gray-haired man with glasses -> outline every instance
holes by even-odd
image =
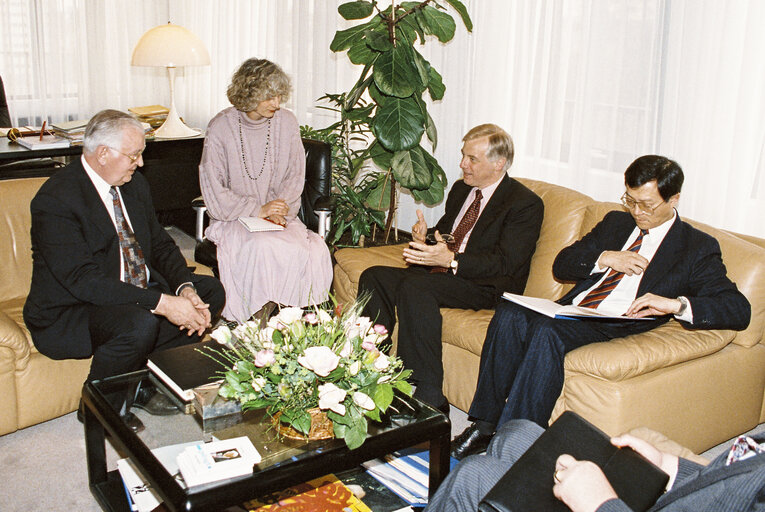
[[[33,270],[31,288],[24,310],[24,320],[40,353],[54,359],[93,357],[87,381],[138,370],[144,366],[148,355],[154,352],[197,341],[223,307],[225,296],[222,286],[216,278],[192,274],[174,241],[157,221],[147,181],[137,170],[143,163],[145,136],[141,124],[127,114],[114,110],[104,110],[93,117],[86,127],[82,157],[55,174],[41,188],[31,203]],[[167,414],[174,411],[171,402],[152,390],[140,391],[135,403],[153,414]],[[122,412],[128,425],[135,430],[142,428],[140,420],[129,412],[131,396]],[[118,410],[124,407],[126,396],[111,396],[110,400]]]
[[[663,156],[647,155],[636,159],[625,172],[626,191],[621,200],[628,211],[612,211],[584,237],[559,253],[551,269],[557,279],[576,283],[573,289],[557,302],[593,308],[611,314],[635,318],[656,317],[644,320],[570,320],[550,318],[509,302],[500,303],[490,324],[482,350],[478,386],[468,413],[474,422],[452,442],[452,455],[458,458],[484,450],[497,427],[512,419],[529,419],[545,427],[563,386],[563,363],[566,353],[584,345],[651,330],[674,317],[691,329],[746,329],[750,319],[751,305],[727,277],[719,246],[715,239],[682,221],[676,211],[684,178],[679,164]]]

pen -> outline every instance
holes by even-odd
[[[41,141],[43,140],[43,136],[45,132],[45,128],[47,123],[47,121],[43,121],[42,127],[40,132],[39,139]]]

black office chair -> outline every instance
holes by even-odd
[[[29,177],[41,177],[50,176],[55,169],[65,165],[49,158],[33,158],[31,159],[7,160],[0,164],[0,179],[8,178]],[[0,127],[8,128],[12,126],[2,77],[0,77]]]
[[[306,226],[324,238],[329,230],[331,219],[332,204],[330,196],[331,188],[331,146],[325,142],[309,139],[302,139],[306,155],[306,163],[305,184],[301,199],[301,205],[298,216]],[[203,199],[199,197],[193,201],[192,205],[197,213],[196,222],[196,235],[195,260],[199,263],[212,268],[215,275],[219,277],[216,246],[203,236],[205,224],[205,214],[207,209]]]

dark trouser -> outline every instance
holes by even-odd
[[[497,306],[495,314],[491,321],[482,350],[478,383],[474,398],[468,413],[472,418],[485,421],[499,426],[511,419],[527,419],[546,427],[556,401],[562,389],[564,380],[563,365],[565,354],[583,345],[647,331],[657,326],[657,321],[635,321],[617,322],[598,320],[570,320],[550,318],[513,303],[503,302]]]
[[[484,309],[493,308],[497,302],[497,294],[493,287],[480,286],[450,273],[430,273],[427,268],[419,267],[400,268],[377,266],[364,270],[359,281],[359,294],[371,292],[370,299],[362,314],[384,325],[391,334],[396,323],[396,310],[399,323],[397,354],[403,360],[405,367],[413,371],[412,378],[417,387],[415,397],[438,407],[446,400],[442,392],[443,374],[441,339],[442,335],[442,319],[439,308]]]
[[[93,357],[87,382],[138,370],[145,366],[148,356],[155,352],[199,341],[200,337],[195,333],[190,336],[166,319],[136,305],[114,305],[110,306],[90,306],[88,310],[89,329],[93,348]],[[204,302],[210,305],[210,312],[213,319],[217,317],[222,309],[225,301],[225,294],[222,286],[217,279],[207,276],[193,275],[193,282],[198,294]],[[115,406],[120,408],[121,397],[115,397]]]

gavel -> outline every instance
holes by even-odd
[[[26,130],[22,131],[17,128],[11,128],[8,132],[6,136],[11,142],[15,142],[18,138],[28,136],[40,136],[41,134],[40,132],[32,130]]]

